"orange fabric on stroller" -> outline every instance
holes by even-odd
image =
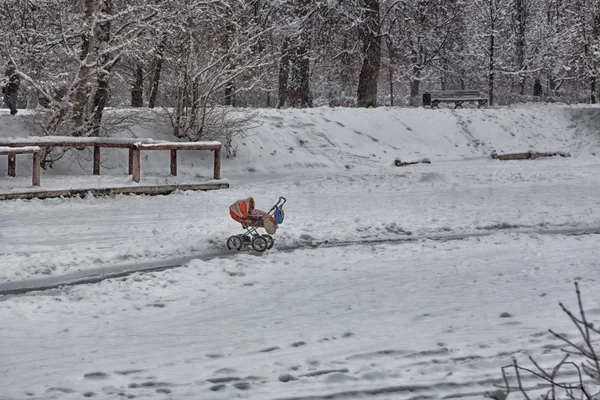
[[[278,227],[272,215],[260,210],[255,209],[255,200],[251,197],[249,198],[237,201],[230,206],[230,214],[233,219],[238,222],[241,223],[244,228],[251,227],[260,228],[264,228],[268,234],[274,234]]]

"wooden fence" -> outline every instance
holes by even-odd
[[[185,143],[161,141],[150,139],[89,137],[82,138],[72,137],[49,136],[45,137],[31,137],[11,139],[0,139],[0,155],[4,154],[9,156],[9,175],[14,176],[16,170],[15,155],[30,153],[34,154],[34,185],[40,185],[39,178],[40,149],[45,148],[75,148],[80,149],[93,146],[93,175],[100,175],[100,166],[101,148],[120,148],[129,150],[129,164],[128,173],[133,176],[133,181],[139,182],[141,177],[141,166],[140,153],[144,150],[169,150],[171,154],[171,175],[177,176],[177,150],[208,150],[214,152],[213,177],[217,180],[221,179],[221,143],[216,141],[204,142],[189,142]]]
[[[40,151],[41,151],[40,147],[34,146],[24,146],[16,147],[0,146],[0,155],[8,155],[8,176],[15,177],[16,175],[16,155],[23,154],[33,154],[32,182],[32,186],[40,186],[40,168],[41,162]]]

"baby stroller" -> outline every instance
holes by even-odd
[[[234,235],[228,238],[226,247],[230,250],[240,250],[244,247],[251,246],[254,251],[261,252],[272,248],[274,244],[274,240],[272,236],[284,219],[284,213],[282,208],[286,201],[285,197],[280,197],[277,203],[267,212],[255,209],[255,204],[254,200],[251,196],[250,198],[239,200],[230,206],[230,214],[233,219],[241,224],[243,229],[247,229],[244,234]],[[257,228],[264,228],[267,234],[260,234]]]

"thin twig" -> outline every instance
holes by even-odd
[[[513,359],[513,363],[517,379],[519,387],[519,388],[521,392],[527,400],[531,400],[530,398],[522,386],[522,383],[519,371],[520,368],[517,363],[516,359]],[[529,371],[532,372],[534,371]]]

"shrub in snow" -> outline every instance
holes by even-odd
[[[574,399],[595,400],[599,398],[600,380],[600,349],[595,348],[600,338],[600,328],[596,328],[593,323],[589,322],[585,313],[578,284],[575,283],[579,311],[578,316],[566,308],[562,302],[558,304],[577,329],[580,335],[579,340],[568,339],[567,335],[558,333],[550,329],[550,334],[564,343],[563,350],[565,354],[561,361],[550,369],[544,368],[529,355],[529,359],[534,366],[527,368],[520,365],[513,358],[513,364],[501,368],[504,382],[503,389],[485,392],[485,397],[496,400],[505,400],[511,392],[518,392],[527,400],[532,400],[534,392],[543,391],[542,396],[543,400],[568,399]],[[539,385],[535,385],[530,382],[536,379],[543,381]],[[527,377],[527,387],[522,383]],[[578,360],[570,361],[575,356]]]

